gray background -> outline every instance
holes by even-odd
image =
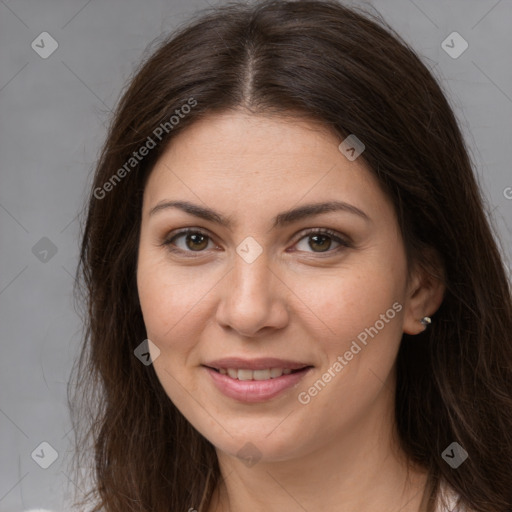
[[[73,486],[65,471],[71,445],[70,423],[66,403],[66,383],[80,339],[80,321],[73,308],[72,285],[77,262],[79,225],[76,216],[82,206],[109,116],[130,73],[151,41],[176,26],[197,10],[207,6],[204,0],[103,0],[41,1],[0,0],[0,148],[1,152],[0,223],[1,248],[0,283],[0,512],[10,512],[41,508],[65,511],[66,489]],[[508,0],[375,0],[369,3],[412,45],[439,78],[461,124],[507,260],[511,261],[512,175],[509,168],[512,157],[512,69],[510,57],[512,48],[512,2]],[[42,469],[30,456],[43,440],[51,444],[60,456],[48,469]],[[440,45],[455,30],[470,44],[459,58],[451,58]],[[43,59],[30,45],[43,32],[48,32],[60,45],[50,57]],[[56,254],[41,252],[54,246]]]

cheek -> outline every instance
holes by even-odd
[[[149,338],[153,337],[158,344],[167,345],[171,339],[175,343],[176,338],[185,325],[190,326],[196,325],[193,319],[201,308],[201,301],[213,284],[213,279],[209,279],[207,274],[200,271],[199,267],[180,268],[169,264],[163,251],[152,254],[150,250],[140,249],[137,276],[138,293],[145,324]]]
[[[315,341],[319,352],[323,352],[323,365],[317,374],[302,385],[297,393],[299,402],[306,405],[310,403],[319,410],[331,410],[334,403],[339,404],[344,421],[352,416],[362,414],[382,390],[384,383],[388,381],[396,358],[402,336],[403,296],[394,276],[370,269],[365,272],[341,275],[336,279],[325,279],[323,290],[319,287],[309,287],[308,303],[315,305],[314,309],[320,319],[314,318],[309,324],[310,337]],[[329,423],[334,432],[340,426],[336,420]],[[317,428],[327,428],[317,424]]]
[[[307,315],[326,334],[329,339],[336,340],[341,336],[345,340],[347,335],[354,336],[366,328],[372,326],[384,315],[392,320],[398,316],[396,309],[392,309],[393,304],[403,301],[403,286],[396,280],[397,276],[390,272],[384,272],[373,266],[356,271],[352,268],[347,270],[343,269],[336,273],[331,272],[323,276],[317,276],[313,279],[303,276],[295,281],[294,292],[310,309]]]
[[[184,389],[192,390],[194,386],[188,380],[186,369],[189,356],[194,347],[194,334],[185,328],[195,325],[193,305],[198,302],[199,298],[195,299],[195,292],[191,293],[190,283],[180,285],[175,272],[172,276],[168,266],[141,250],[137,272],[137,281],[139,298],[147,336],[159,349],[159,355],[153,362],[153,367],[158,378],[167,395],[181,409],[185,406],[187,397]]]
[[[303,276],[295,282],[294,291],[312,310],[302,315],[312,338],[324,354],[324,372],[329,369],[338,376],[332,388],[344,393],[351,389],[355,391],[362,386],[367,386],[369,381],[375,381],[376,389],[381,385],[379,379],[385,380],[394,362],[401,341],[405,295],[406,267],[405,259],[400,251],[375,250],[366,257],[351,261],[337,271],[318,275],[314,279]],[[344,360],[342,369],[331,368],[340,355]]]

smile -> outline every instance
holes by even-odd
[[[218,369],[206,366],[203,366],[210,378],[216,390],[221,392],[225,396],[236,400],[240,402],[253,403],[258,403],[267,401],[283,393],[287,390],[297,386],[309,371],[313,369],[312,365],[297,369],[270,368],[255,370],[246,369],[224,368]]]

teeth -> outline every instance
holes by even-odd
[[[238,380],[252,380],[253,378],[253,371],[244,369],[239,369],[238,372]]]
[[[252,380],[258,380],[258,381],[271,379],[272,378],[277,378],[283,375],[287,375],[291,373],[292,369],[272,368],[260,370],[240,369],[227,368],[229,369],[220,368],[219,372],[224,375],[229,375],[229,377],[243,381]]]
[[[254,380],[266,380],[270,379],[271,375],[271,370],[269,369],[265,369],[263,370],[256,370],[252,372]]]
[[[270,369],[270,378],[274,378],[279,377],[283,374],[283,370],[279,368],[274,368]]]

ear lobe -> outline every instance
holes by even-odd
[[[420,321],[425,317],[432,317],[439,308],[443,300],[446,287],[444,283],[444,274],[438,258],[436,258],[437,265],[429,270],[419,265],[416,266],[416,270],[411,280],[408,290],[408,299],[405,308],[403,327],[403,332],[407,334],[414,335],[421,333],[428,327]]]

